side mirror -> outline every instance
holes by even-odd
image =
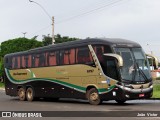
[[[146,54],[146,56],[149,58],[153,58],[151,59],[155,62],[152,64],[154,64],[157,70],[158,66],[158,58],[155,56],[150,54]]]
[[[119,67],[122,67],[123,65],[123,59],[120,55],[116,54],[108,53],[109,54],[104,54],[104,56],[107,56],[115,58],[118,62]]]

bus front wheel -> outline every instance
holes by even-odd
[[[20,88],[18,91],[19,100],[21,101],[25,101],[26,99],[25,89],[24,88]]]
[[[94,105],[98,105],[102,103],[102,101],[99,96],[98,92],[96,88],[91,88],[91,89],[87,91],[87,97],[88,99],[90,104]]]
[[[34,90],[30,87],[29,87],[26,92],[26,97],[28,101],[33,101],[34,97]]]

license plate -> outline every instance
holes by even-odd
[[[144,94],[139,94],[139,97],[144,97]]]

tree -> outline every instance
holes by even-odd
[[[73,37],[75,38],[71,38],[67,36],[62,37],[60,34],[56,34],[58,35],[55,35],[55,43],[61,43],[71,41],[78,40],[78,38]]]
[[[58,35],[55,35],[54,40],[55,38],[55,44],[60,43],[71,41],[78,40],[78,38],[70,38],[67,36],[62,37],[60,34],[56,34]],[[52,43],[52,37],[51,37],[48,35],[49,36],[43,35],[43,40],[42,41],[44,46],[51,45]]]
[[[17,39],[13,39],[6,41],[2,42],[1,45],[1,56],[3,57],[7,54],[17,52],[23,51],[39,47],[43,46],[42,42],[38,41],[34,39],[22,38],[15,38]]]
[[[44,46],[47,46],[52,44],[52,39],[49,35],[48,33],[48,36],[44,35],[43,34],[43,38],[42,42]]]
[[[13,39],[6,41],[2,42],[1,44],[0,59],[0,77],[3,75],[4,71],[3,61],[3,57],[7,54],[17,52],[23,51],[39,47],[43,46],[42,42],[35,40],[36,37],[33,38],[35,39],[20,38]]]

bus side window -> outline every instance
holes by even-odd
[[[69,56],[69,60],[70,64],[75,64],[75,57],[76,59],[75,54],[75,49],[72,49],[68,52],[70,52]]]
[[[32,61],[31,59],[32,63],[32,67],[35,67],[36,55],[34,54],[30,55],[32,56]]]
[[[101,64],[104,74],[111,78],[118,80],[118,72],[116,64],[117,66],[117,64],[115,59],[104,57],[104,59],[102,63]]]
[[[101,63],[103,60],[103,54],[106,53],[112,53],[112,51],[110,47],[111,46],[106,45],[102,46],[104,45],[94,45],[94,48],[97,48],[95,50],[97,57]]]
[[[49,66],[53,66],[57,65],[56,62],[56,55],[54,51],[52,51],[48,53],[47,56],[47,61]]]
[[[100,62],[104,60],[103,59],[104,47],[102,46],[96,46],[96,53],[98,58]]]
[[[70,54],[70,50],[65,50],[64,53],[64,65],[66,65],[70,64],[70,59],[69,58]]]
[[[43,53],[39,55],[39,65],[37,66],[44,67],[45,65],[45,58],[44,53]]]
[[[34,61],[35,65],[34,67],[39,67],[40,57],[39,53],[38,55],[37,53],[34,57]]]
[[[42,54],[35,54],[34,56],[34,60],[33,60],[35,68],[36,67],[44,67],[45,63],[45,58],[44,53],[40,53]]]
[[[87,47],[83,47],[81,48],[77,48],[76,53],[77,51],[77,59],[76,63],[81,64],[86,64],[90,62],[93,62],[93,60],[90,54],[89,48]]]
[[[26,67],[25,64],[25,56],[21,56],[21,68],[25,68]]]
[[[28,67],[28,56],[24,56],[24,65],[27,69]]]
[[[57,51],[55,52],[56,56],[56,61],[57,65],[60,65],[60,51]]]
[[[5,68],[10,69],[12,69],[12,59],[9,59],[12,57],[6,57],[5,60]]]
[[[14,69],[15,65],[15,57],[12,57],[12,69]]]
[[[64,50],[61,50],[59,56],[60,56],[60,59],[59,59],[60,65],[63,65],[64,64]],[[57,55],[57,60],[58,60],[58,55]],[[58,50],[57,52],[59,52]],[[58,54],[58,53],[57,53]],[[58,62],[58,61],[57,61]]]
[[[15,62],[14,67],[15,69],[18,68],[18,60],[16,56],[15,58]]]
[[[22,67],[22,56],[20,56],[20,70]]]
[[[49,51],[45,52],[45,66],[49,66],[49,52],[47,52]]]
[[[21,60],[19,55],[17,58],[17,68],[19,69],[21,66]]]
[[[17,57],[13,57],[12,60],[12,69],[14,69],[18,68],[18,62]]]
[[[31,62],[32,60],[31,55],[28,55],[28,67],[31,67]]]

